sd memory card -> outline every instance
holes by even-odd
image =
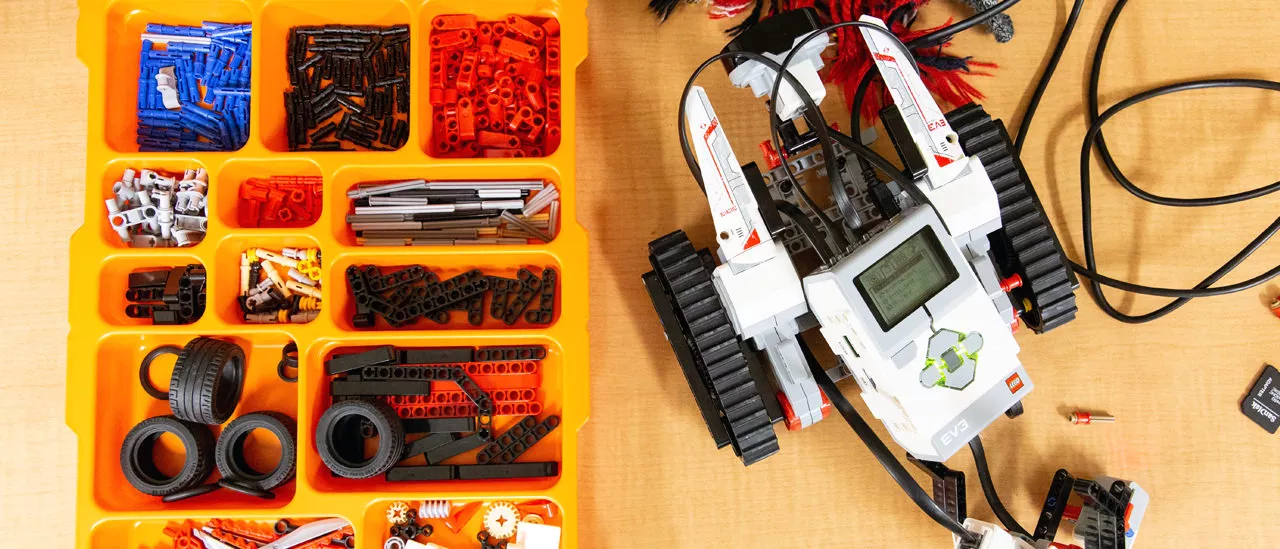
[[[1245,397],[1241,405],[1242,412],[1253,421],[1273,435],[1280,427],[1280,372],[1274,366],[1266,365],[1258,379]]]

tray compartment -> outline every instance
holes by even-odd
[[[488,160],[481,167],[451,164],[429,169],[418,166],[382,166],[366,165],[345,167],[336,172],[332,186],[335,190],[326,197],[328,211],[334,212],[330,219],[334,237],[340,245],[353,247],[358,246],[355,233],[347,222],[346,215],[354,211],[351,198],[346,193],[363,183],[425,179],[429,181],[476,181],[543,180],[555,185],[558,192],[563,193],[562,182],[559,172],[552,166],[540,163],[516,165]],[[436,250],[446,251],[454,248],[449,246],[430,246]],[[365,246],[369,248],[394,248],[398,247]],[[476,177],[479,172],[485,174],[483,180]],[[499,245],[488,245],[488,249],[497,249]],[[564,214],[562,203],[560,213]],[[551,234],[558,232],[558,227]]]
[[[321,249],[321,272],[327,274],[328,261],[318,241],[312,237],[281,229],[274,229],[255,233],[251,236],[234,236],[224,239],[219,245],[214,263],[219,275],[215,277],[209,309],[216,312],[223,323],[231,325],[250,324],[244,320],[244,313],[239,304],[241,254],[252,248],[260,248],[279,253],[286,247],[295,248],[312,248]],[[330,280],[322,277],[320,284],[322,310],[317,320],[325,318],[324,309],[329,307],[330,291]],[[251,324],[255,326],[302,326],[308,323],[285,323]],[[275,268],[281,277],[287,276],[286,270]]]
[[[237,509],[271,509],[285,506],[294,496],[297,482],[291,482],[275,490],[275,500],[262,500],[224,490],[174,503],[163,503],[160,498],[144,495],[129,485],[120,469],[120,447],[128,431],[147,418],[172,414],[167,400],[152,399],[142,388],[139,381],[139,364],[149,351],[164,344],[182,346],[196,336],[192,334],[149,330],[142,333],[121,333],[108,336],[99,342],[96,355],[96,381],[94,430],[95,440],[93,471],[94,501],[104,509],[115,511],[177,511]],[[248,337],[212,337],[237,343],[245,350],[246,360],[244,389],[232,420],[248,412],[273,411],[297,418],[299,384],[287,383],[277,377],[276,366],[290,337],[280,332],[264,332]],[[273,454],[278,457],[279,450],[269,438],[255,436],[246,450],[251,464],[269,465]],[[156,358],[151,367],[150,378],[157,390],[166,391],[175,356]],[[181,459],[180,447],[168,445],[163,436],[155,455],[162,472],[174,472]],[[216,435],[223,426],[211,426]],[[215,481],[219,478],[216,472],[210,478]]]
[[[139,89],[139,66],[142,42],[141,37],[148,23],[197,26],[206,21],[226,23],[252,23],[251,10],[247,2],[235,0],[213,0],[205,2],[181,2],[162,0],[122,0],[109,3],[105,14],[106,36],[103,62],[108,80],[105,90],[105,139],[108,146],[116,153],[138,152],[139,148],[136,142],[137,122],[137,97]],[[256,105],[251,105],[251,111],[256,109]]]
[[[332,321],[343,330],[378,331],[407,330],[418,331],[496,329],[543,329],[554,325],[560,315],[560,304],[564,286],[560,263],[555,255],[528,248],[520,248],[502,253],[487,253],[484,246],[472,246],[464,250],[451,251],[434,248],[430,252],[418,251],[422,248],[387,248],[375,253],[349,253],[334,261],[327,280],[333,281],[333,288],[328,294],[333,301],[326,300],[326,308],[330,310]],[[363,268],[371,265],[377,267],[384,276],[405,267],[422,266],[443,282],[474,269],[480,269],[482,275],[516,279],[521,269],[527,269],[541,278],[545,267],[556,271],[557,282],[554,294],[554,304],[550,322],[541,324],[530,322],[523,313],[512,325],[490,315],[494,290],[483,291],[483,320],[479,326],[469,323],[467,311],[451,309],[448,322],[443,324],[420,317],[402,326],[393,327],[383,315],[374,314],[374,325],[370,328],[361,328],[356,325],[357,303],[347,279],[347,268],[353,266]],[[538,309],[541,298],[537,291],[527,311]]]
[[[563,423],[526,451],[516,462],[560,462],[561,473],[553,477],[488,480],[408,481],[388,481],[382,475],[367,479],[351,479],[334,476],[320,459],[315,441],[315,432],[320,416],[332,405],[331,376],[324,375],[324,361],[336,354],[364,351],[387,345],[403,348],[438,348],[492,346],[540,345],[546,348],[548,355],[537,363],[537,375],[541,377],[536,396],[542,407],[539,421],[551,415],[563,416],[566,357],[563,348],[552,339],[541,337],[470,337],[451,335],[444,337],[431,337],[428,343],[419,338],[393,335],[385,337],[363,338],[358,341],[326,341],[313,347],[307,355],[306,364],[309,374],[303,398],[306,403],[308,422],[305,435],[306,470],[298,472],[309,486],[320,492],[420,493],[426,491],[463,497],[467,494],[501,490],[522,492],[550,489],[564,473],[564,435],[566,427]],[[504,415],[495,417],[492,424],[495,436],[503,433],[525,416]],[[449,464],[476,463],[475,450],[445,461]],[[502,386],[504,381],[491,378],[477,378],[477,382],[489,386]],[[452,391],[452,385],[442,384],[438,390],[433,382],[433,392]],[[424,465],[423,459],[419,457],[401,463],[407,465]],[[420,434],[410,434],[408,438],[416,439]]]
[[[332,25],[355,26],[367,25],[380,26],[409,25],[411,20],[410,8],[403,2],[395,0],[273,0],[263,7],[260,46],[261,56],[254,63],[261,67],[260,134],[263,145],[272,152],[289,152],[284,94],[290,87],[287,50],[290,30],[295,27]],[[417,32],[411,26],[410,51],[410,93],[409,142],[413,142],[413,117],[418,109],[416,103],[418,65],[413,45],[417,43]],[[326,153],[297,153],[323,155]]]
[[[103,242],[110,248],[128,248],[136,250],[163,250],[172,248],[133,247],[130,243],[125,243],[110,222],[110,217],[105,201],[116,199],[115,189],[127,169],[132,169],[139,174],[144,170],[149,170],[181,180],[186,170],[206,169],[209,175],[209,183],[205,198],[207,206],[206,211],[211,211],[213,202],[216,197],[216,178],[214,173],[203,163],[189,156],[152,156],[117,159],[107,163],[100,176],[98,199],[86,205],[88,213],[85,217],[86,224],[95,224]],[[205,217],[206,233],[201,242],[183,248],[197,248],[206,240],[210,240],[210,233],[217,235],[219,231],[214,226],[210,226],[209,218]]]
[[[283,231],[304,230],[319,223],[324,214],[323,207],[324,195],[313,198],[319,202],[318,215],[313,222],[302,224],[297,224],[287,227],[278,226],[260,227],[250,216],[249,206],[243,196],[247,182],[251,179],[266,180],[274,176],[323,177],[323,173],[319,165],[313,160],[302,158],[294,158],[266,160],[237,158],[228,161],[222,166],[219,177],[226,187],[225,192],[218,193],[217,202],[209,204],[211,212],[216,210],[216,215],[220,223],[233,230],[250,230],[263,229]]]
[[[430,495],[416,495],[412,498],[400,499],[382,499],[371,502],[365,510],[358,539],[359,547],[382,547],[389,535],[391,524],[387,519],[387,509],[397,503],[403,503],[416,510],[423,501],[430,501],[435,509],[441,502],[447,502],[455,519],[459,522],[468,514],[472,518],[461,525],[460,531],[454,532],[449,525],[455,521],[435,518],[418,520],[419,524],[431,525],[433,532],[429,538],[419,538],[447,547],[472,547],[477,545],[477,533],[484,528],[483,517],[490,503],[503,502],[514,504],[522,519],[529,514],[537,514],[544,524],[561,527],[564,522],[564,509],[554,499],[518,497],[514,495],[496,495],[482,499],[478,498],[435,498]]]
[[[177,250],[169,250],[173,253],[162,255],[133,255],[112,257],[105,262],[100,273],[101,287],[100,285],[99,313],[106,322],[114,326],[153,326],[152,318],[130,318],[126,313],[126,307],[133,303],[125,298],[129,287],[129,275],[134,272],[168,269],[190,265],[203,265],[197,256]],[[207,301],[209,283],[206,279],[204,296]],[[189,324],[198,325],[200,318]],[[158,298],[147,302],[159,302]]]

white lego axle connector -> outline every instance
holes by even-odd
[[[966,529],[981,536],[980,543],[972,549],[1036,549],[1036,547],[1015,537],[1011,534],[998,526],[988,523],[969,518],[962,524]],[[953,535],[954,548],[959,549],[972,546],[964,545],[962,540],[959,536]]]
[[[798,43],[806,37],[797,37],[793,43],[793,48],[800,47],[787,67],[787,72],[796,78],[817,106],[825,99],[826,89],[819,72],[824,65],[821,55],[830,45],[830,37],[824,34],[815,37],[802,44]],[[770,93],[778,75],[777,71],[757,61],[748,60],[735,67],[729,74],[731,82],[737,87],[750,87],[756,97],[766,96]],[[783,120],[790,120],[799,117],[806,107],[799,94],[785,78],[779,88],[778,96],[775,100],[777,115]],[[791,51],[776,53],[763,52],[764,56],[780,64]]]

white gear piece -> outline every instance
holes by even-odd
[[[409,522],[408,513],[410,509],[407,503],[398,501],[389,505],[387,509],[387,520],[394,525],[403,525]]]
[[[418,519],[442,519],[446,518],[450,515],[451,507],[451,502],[448,500],[425,500],[419,504],[418,511]]]
[[[484,526],[492,538],[503,540],[513,537],[516,533],[520,520],[520,513],[512,503],[506,502],[492,502],[485,513],[483,520]]]

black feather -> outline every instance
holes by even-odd
[[[661,22],[665,22],[667,19],[679,5],[686,2],[688,0],[650,0],[648,5],[650,10],[656,14]]]
[[[765,0],[756,0],[751,11],[742,22],[726,30],[726,33],[735,38],[756,24],[760,21],[763,7]]]

